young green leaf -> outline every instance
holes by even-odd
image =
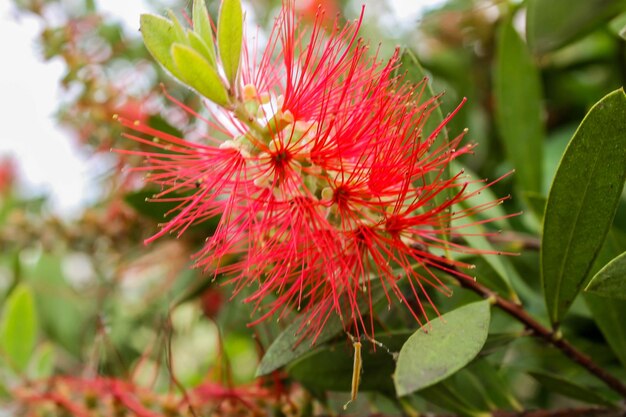
[[[194,0],[192,14],[193,30],[203,42],[206,46],[209,55],[207,59],[211,65],[216,66],[216,58],[215,54],[213,33],[211,24],[205,2],[205,0]]]
[[[187,43],[187,37],[185,31],[185,29],[176,16],[172,10],[168,10],[167,13],[170,18],[174,32],[175,37],[177,42],[185,44]]]
[[[626,176],[626,96],[621,89],[606,96],[589,111],[570,142],[562,158],[550,191],[545,212],[541,250],[541,272],[545,299],[551,321],[555,325],[560,321],[586,282],[589,272],[610,228],[619,200]]]
[[[171,55],[178,74],[183,81],[202,95],[217,104],[225,107],[229,102],[227,92],[217,72],[204,57],[190,47],[176,43],[171,47]]]
[[[187,32],[188,41],[188,45],[192,47],[195,51],[201,54],[213,68],[216,68],[216,63],[213,48],[213,46],[207,46],[197,33],[191,31]]]
[[[479,353],[487,338],[490,320],[490,303],[486,300],[465,305],[432,321],[414,333],[403,346],[398,357],[394,379],[395,386],[398,396],[403,396],[440,382],[460,369],[471,361]]]
[[[0,324],[0,349],[11,367],[20,373],[25,370],[32,355],[35,345],[37,333],[37,316],[33,294],[28,286],[20,285],[14,289],[7,301],[3,310],[2,321]]]
[[[602,296],[607,297],[626,300],[626,252],[623,252],[622,254],[615,258],[607,264],[594,276],[585,290]]]
[[[542,159],[544,130],[541,116],[542,102],[542,90],[537,66],[533,60],[524,43],[517,33],[509,19],[501,24],[498,35],[497,58],[495,77],[496,120],[499,131],[508,155],[516,170],[515,179],[523,191],[537,192],[541,191],[542,175]]]
[[[173,43],[177,42],[177,36],[175,27],[173,22],[160,16],[148,14],[142,14],[140,20],[140,28],[145,46],[154,58],[160,64],[173,75],[177,74],[175,65],[170,54],[170,50]]]
[[[223,0],[221,6],[218,20],[217,35],[219,53],[222,65],[227,78],[232,88],[235,82],[239,65],[243,35],[243,14],[240,0]]]

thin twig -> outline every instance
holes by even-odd
[[[542,339],[561,351],[566,356],[586,369],[591,373],[601,380],[614,391],[626,399],[626,385],[599,366],[587,355],[577,349],[566,340],[562,336],[560,332],[556,332],[545,327],[526,312],[522,306],[505,299],[490,289],[470,279],[465,279],[451,274],[459,283],[463,287],[472,291],[480,295],[485,298],[492,300],[493,304],[526,326],[526,327],[534,336]],[[452,269],[457,270],[452,266],[446,266],[443,271]]]

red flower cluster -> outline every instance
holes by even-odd
[[[460,172],[448,179],[443,173],[452,160],[471,151],[471,145],[460,145],[463,134],[438,147],[432,146],[453,113],[435,131],[424,131],[425,122],[438,105],[436,99],[423,99],[426,82],[411,86],[393,74],[398,66],[398,51],[385,63],[357,36],[362,19],[324,31],[322,10],[310,32],[299,30],[292,1],[285,2],[263,53],[257,58],[256,49],[244,46],[237,84],[231,87],[236,105],[224,107],[207,106],[213,117],[205,120],[208,130],[198,142],[176,137],[138,122],[119,118],[130,129],[159,140],[149,140],[140,134],[127,136],[154,149],[132,153],[144,156],[148,162],[137,170],[150,172],[148,180],[164,188],[154,199],[179,202],[178,214],[147,242],[171,232],[181,234],[191,225],[221,215],[218,228],[197,255],[196,264],[217,274],[227,274],[235,285],[235,293],[250,285],[256,290],[245,300],[265,309],[258,321],[296,309],[307,316],[306,329],[318,333],[332,314],[340,314],[346,326],[354,324],[354,332],[373,332],[373,321],[366,323],[364,316],[372,310],[372,291],[383,291],[390,305],[394,299],[404,303],[419,322],[425,314],[422,302],[431,302],[425,286],[447,291],[431,268],[469,267],[459,262],[440,258],[446,250],[473,251],[447,239],[462,234],[459,226],[449,227],[451,221],[469,216],[499,203],[452,212],[452,207],[476,194],[466,192],[467,181]],[[180,107],[198,119],[202,117],[178,101]],[[443,194],[450,196],[444,202],[434,203]],[[407,293],[418,302],[407,303]]]

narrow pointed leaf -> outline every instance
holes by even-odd
[[[585,303],[591,312],[594,319],[612,350],[623,366],[626,367],[626,324],[624,320],[626,316],[626,303],[622,300],[615,299],[598,296],[592,293],[585,293],[584,296]]]
[[[403,396],[440,382],[460,369],[471,361],[479,353],[487,338],[490,319],[490,303],[486,300],[463,306],[432,321],[416,332],[409,338],[400,351],[394,375],[395,388],[398,396]]]
[[[32,355],[35,345],[37,333],[37,318],[34,299],[32,292],[27,286],[21,285],[13,291],[7,301],[3,310],[2,319],[0,326],[0,348],[2,355],[6,357],[9,365],[18,372],[24,371]]]
[[[216,65],[216,58],[215,54],[213,33],[211,24],[205,2],[205,0],[194,0],[192,15],[193,27],[194,31],[207,47],[209,55],[207,58],[210,64],[214,66]]]
[[[605,297],[609,297],[619,299],[626,300],[626,252],[623,252],[622,254],[615,258],[606,265],[594,276],[585,290]]]
[[[303,335],[303,321],[307,316],[299,317],[284,330],[274,341],[265,353],[256,371],[256,376],[266,375],[299,358],[310,351],[313,345],[320,346],[339,335],[343,332],[343,325],[338,315],[333,313],[330,317],[321,331],[318,335],[313,334]],[[372,297],[371,301],[372,305],[376,305],[380,301],[385,299],[380,282],[372,282],[371,287]],[[368,308],[370,300],[366,297],[359,299],[357,305],[360,312]]]
[[[424,69],[420,63],[416,55],[409,48],[403,51],[400,59],[401,63],[400,70],[406,73],[406,79],[416,84],[426,83],[421,99],[423,103],[435,97],[435,93]],[[437,130],[444,120],[443,113],[438,105],[428,117],[423,127],[424,137],[426,137]],[[447,129],[444,127],[434,139],[430,149],[435,150],[446,145],[449,141]],[[442,205],[452,192],[445,191],[438,194],[433,197],[433,203],[436,207]],[[450,166],[446,164],[440,177],[442,179],[446,179],[450,177]],[[436,175],[434,172],[429,172],[426,176],[427,182],[434,182]],[[445,229],[449,226],[446,222],[442,220],[441,228]]]
[[[290,376],[308,388],[345,392],[351,390],[354,350],[343,340],[331,345],[321,347],[303,356],[289,365],[286,369]],[[372,344],[364,340],[362,344],[362,373],[358,391],[376,391],[394,395],[394,388],[392,379],[395,363],[392,354],[400,349],[411,333],[407,331],[395,333],[376,335],[376,340],[384,345],[384,349],[378,345],[374,351]]]
[[[527,39],[534,53],[542,54],[556,49],[567,44],[603,24],[613,16],[617,14],[624,5],[624,1],[608,0],[529,0],[527,15]]]
[[[34,379],[44,379],[49,377],[53,374],[55,362],[55,352],[53,344],[46,342],[37,348],[33,356],[30,372],[30,377]]]
[[[438,406],[448,410],[460,416],[467,417],[485,417],[489,414],[482,410],[477,408],[469,402],[465,394],[460,392],[451,384],[446,381],[426,388],[420,391],[419,395],[428,401]]]
[[[172,29],[173,27],[175,37],[177,42],[185,44],[187,42],[187,38],[184,27],[182,25],[175,14],[169,9],[167,12],[171,22],[172,22]]]
[[[217,104],[224,106],[228,104],[228,96],[219,76],[214,68],[198,52],[187,46],[180,44],[174,44],[171,49],[171,54],[178,73],[181,79],[188,85],[205,97]]]
[[[301,333],[302,322],[304,316],[291,324],[276,338],[265,353],[256,371],[256,376],[262,376],[270,373],[276,370],[302,356],[310,351],[314,340],[314,335],[302,338]],[[328,321],[315,341],[315,345],[320,345],[332,339],[338,335],[343,331],[343,327],[338,315],[333,314]]]
[[[214,69],[216,66],[214,52],[212,53],[212,47],[207,46],[204,41],[200,38],[198,34],[190,30],[187,34],[189,46],[193,48],[197,52],[201,54]]]
[[[529,375],[538,381],[542,385],[551,391],[555,392],[570,398],[587,403],[608,406],[614,406],[614,404],[608,399],[589,388],[573,383],[571,380],[563,378],[559,376],[541,372],[529,372]]]
[[[626,176],[626,97],[621,89],[606,96],[589,111],[567,147],[556,174],[548,198],[544,221],[541,255],[542,278],[545,298],[550,318],[553,324],[558,324],[587,280],[589,272],[608,232],[615,214]]]
[[[515,30],[510,20],[506,20],[501,26],[498,35],[497,57],[495,79],[496,119],[499,132],[510,160],[516,170],[515,180],[524,191],[531,192],[537,192],[541,191],[542,171],[542,151],[544,133],[541,114],[542,104],[542,91],[538,69],[526,46]]]
[[[176,31],[173,22],[160,16],[148,14],[142,14],[140,20],[140,28],[145,46],[157,62],[172,74],[176,75],[176,68],[170,53],[171,45],[177,41]]]
[[[240,0],[223,0],[221,6],[218,21],[217,33],[219,54],[224,71],[232,89],[237,75],[242,47],[243,31],[243,14]]]

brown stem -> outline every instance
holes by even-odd
[[[626,412],[622,409],[616,409],[597,407],[588,407],[584,408],[571,408],[552,410],[531,410],[519,412],[501,411],[492,412],[492,417],[626,417]],[[388,417],[387,415],[379,413],[375,414],[370,414],[369,417]],[[457,417],[450,415],[437,415],[427,414],[431,417]],[[321,415],[320,417],[329,417],[327,416]]]
[[[545,327],[528,314],[521,305],[512,302],[503,298],[493,291],[475,281],[461,278],[454,276],[461,286],[474,292],[484,297],[493,300],[493,304],[526,326],[532,333],[535,336],[542,339],[561,351],[564,355],[582,366],[601,380],[614,391],[618,393],[624,398],[626,398],[626,385],[597,365],[589,356],[578,350],[566,340],[562,338],[561,334],[553,331]]]
[[[569,409],[549,410],[533,410],[521,412],[495,412],[492,417],[624,417],[625,413],[624,410],[602,408],[598,407],[590,407],[586,408]]]

